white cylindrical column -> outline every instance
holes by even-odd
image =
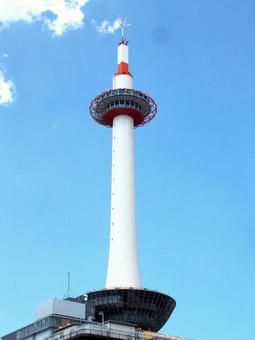
[[[129,89],[133,89],[133,79],[131,75],[125,74],[117,74],[113,76],[113,89],[122,89],[124,88]]]
[[[113,76],[113,89],[122,89],[124,88],[129,89],[133,89],[133,78],[129,71],[128,52],[128,47],[127,42],[123,41],[119,44],[118,49],[118,69],[117,73]]]
[[[141,287],[137,247],[136,236],[136,222],[135,199],[135,184],[134,161],[134,148],[133,135],[134,123],[132,117],[125,115],[119,115],[113,119],[112,161],[112,176],[111,209],[110,247],[106,286],[106,288],[123,287]]]

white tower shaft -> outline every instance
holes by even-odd
[[[136,236],[136,220],[135,197],[134,144],[133,137],[134,123],[133,118],[127,115],[118,115],[113,119],[112,160],[112,182],[111,205],[110,249],[107,275],[106,288],[123,287],[141,287],[137,247]],[[113,83],[113,88],[133,88],[133,81],[132,77],[128,72],[128,45],[120,44],[118,51],[118,68],[119,72],[114,76]]]
[[[112,187],[111,210],[110,250],[108,267],[106,288],[121,287],[140,287],[140,278],[136,238],[136,222],[135,199],[134,155],[133,134],[133,118],[125,115],[121,115],[114,118],[113,125],[112,158]]]

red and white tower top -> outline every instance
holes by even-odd
[[[129,74],[128,63],[128,41],[125,39],[124,34],[124,29],[126,25],[125,20],[123,17],[121,24],[122,30],[122,38],[120,44],[119,42],[118,51],[118,70],[117,74],[128,74],[131,76],[130,72]]]
[[[129,74],[128,59],[128,41],[123,38],[119,44],[118,49],[118,70],[117,74],[128,74],[131,76],[130,72]]]
[[[133,89],[133,79],[132,75],[129,71],[128,54],[128,42],[123,36],[122,39],[118,46],[118,64],[117,73],[114,74],[113,79],[113,89],[122,88]]]
[[[90,105],[90,114],[97,122],[108,127],[112,127],[114,117],[121,115],[130,115],[134,120],[134,127],[142,126],[148,123],[155,117],[157,110],[157,106],[154,100],[147,94],[133,88],[133,77],[129,70],[128,49],[128,42],[122,33],[122,38],[118,46],[118,67],[116,72],[113,77],[113,89],[102,93],[93,100]]]

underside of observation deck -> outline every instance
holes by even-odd
[[[123,323],[133,325],[134,327],[155,332],[162,328],[172,313],[176,305],[176,301],[168,295],[155,291],[146,289],[120,288],[114,289],[105,289],[87,293],[88,297],[86,309],[87,309],[86,314],[91,317],[97,322],[104,321],[110,321]],[[83,295],[79,298],[83,299]]]

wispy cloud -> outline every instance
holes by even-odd
[[[2,29],[7,27],[12,23],[21,21],[29,24],[40,20],[48,29],[52,31],[53,35],[60,36],[68,30],[76,29],[82,27],[84,20],[84,13],[82,9],[90,0],[0,0],[0,28]]]
[[[92,23],[96,28],[96,29],[99,33],[106,34],[114,34],[117,30],[121,28],[122,24],[122,18],[117,18],[112,22],[105,20],[102,21],[101,24],[98,25],[95,20],[90,21],[92,22]]]
[[[0,106],[2,106],[13,102],[14,100],[15,88],[13,82],[10,80],[6,79],[4,71],[0,69]]]

